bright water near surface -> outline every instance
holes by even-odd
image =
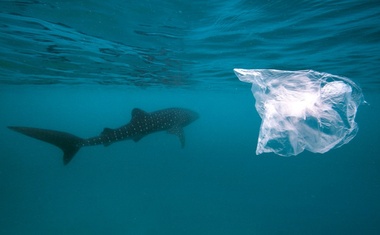
[[[28,0],[22,1],[0,1],[0,155],[0,234],[266,234],[380,234],[380,155],[379,151],[380,79],[380,5],[378,1],[164,1],[148,0],[130,1],[112,0],[60,1]],[[270,68],[288,70],[311,69],[347,77],[360,84],[369,105],[360,106],[356,119],[359,125],[359,133],[350,143],[322,155],[306,152],[294,157],[283,157],[272,154],[254,155],[261,121],[256,111],[249,84],[240,82],[232,72],[236,68]],[[181,107],[191,109],[199,113],[200,118],[185,128],[186,146],[182,150],[177,136],[161,132],[146,136],[137,143],[130,140],[109,145],[82,148],[68,166],[63,166],[61,150],[51,145],[22,135],[5,128],[10,125],[35,127],[64,131],[86,138],[99,135],[105,127],[116,128],[129,122],[132,110],[135,106],[149,112],[170,107]]]

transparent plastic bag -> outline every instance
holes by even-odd
[[[324,153],[333,148],[337,148],[349,142],[357,134],[358,128],[355,118],[358,107],[364,100],[360,87],[347,78],[311,70],[293,71],[286,71],[267,69],[233,69],[240,81],[252,83],[252,92],[256,101],[255,106],[262,120],[256,153],[273,152],[282,156],[296,155],[306,150],[316,153]]]

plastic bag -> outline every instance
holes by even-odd
[[[358,128],[355,118],[358,107],[364,100],[360,87],[347,78],[311,70],[293,71],[286,71],[267,69],[233,69],[240,81],[252,83],[252,92],[256,101],[255,106],[262,120],[256,151],[256,155],[267,152],[273,152],[282,156],[296,155],[306,150],[316,153],[324,153],[333,148],[337,148],[349,142],[357,134]]]

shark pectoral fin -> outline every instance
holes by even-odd
[[[136,136],[135,136],[131,139],[135,142],[138,142],[140,140],[145,136],[143,135],[138,135]]]
[[[174,127],[168,130],[168,133],[172,134],[177,135],[181,143],[181,147],[184,148],[185,144],[185,137],[183,129],[181,127],[175,126],[177,127]]]

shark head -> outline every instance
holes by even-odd
[[[185,109],[179,109],[182,111],[178,114],[181,116],[181,122],[182,126],[186,126],[197,120],[199,118],[199,114],[196,112],[191,110]]]

